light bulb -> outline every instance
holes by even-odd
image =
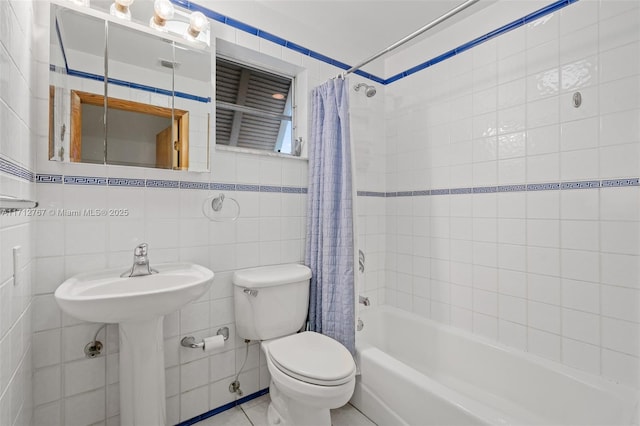
[[[174,8],[169,0],[155,0],[154,5],[154,14],[150,21],[150,26],[157,29],[161,30],[165,30],[164,26],[165,26],[167,20],[173,18],[174,14]]]
[[[204,14],[200,12],[196,11],[190,15],[190,21],[189,26],[186,33],[187,38],[192,39],[196,39],[201,32],[206,30],[208,26],[208,20]]]
[[[129,7],[135,0],[115,0],[113,4],[111,5],[110,10],[110,14],[117,17],[122,19],[131,20],[131,12]]]

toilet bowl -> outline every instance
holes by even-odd
[[[351,355],[344,346],[329,337],[313,332],[305,332],[265,342],[261,343],[271,377],[270,391],[272,404],[268,414],[269,424],[300,425],[331,425],[329,410],[345,405],[351,397],[355,386],[355,364]]]
[[[307,316],[311,271],[304,265],[293,264],[269,266],[236,271],[233,275],[236,322],[238,335],[244,339],[260,341],[271,377],[270,388],[271,403],[268,409],[268,425],[315,426],[331,426],[330,410],[345,405],[351,397],[355,386],[356,367],[352,355],[341,343],[325,335],[308,331],[298,333],[304,324]]]

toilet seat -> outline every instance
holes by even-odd
[[[344,346],[330,337],[314,332],[307,331],[277,339],[268,343],[268,349],[267,353],[275,367],[287,375],[304,382],[324,386],[337,386],[348,382],[353,379],[356,369],[355,363],[352,356]]]

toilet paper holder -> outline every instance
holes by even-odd
[[[204,349],[205,344],[204,339],[196,343],[195,337],[191,336],[185,336],[181,341],[181,346],[189,348],[195,348]],[[227,341],[229,337],[229,327],[223,327],[218,329],[216,335],[222,335],[224,340]]]

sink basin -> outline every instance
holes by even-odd
[[[105,323],[119,323],[120,426],[151,425],[166,425],[165,375],[163,325],[163,316],[171,313],[203,295],[212,284],[214,273],[208,269],[191,263],[167,263],[152,266],[159,272],[151,275],[121,278],[124,268],[79,274],[63,282],[55,292],[55,298],[62,310],[72,316],[85,321]]]
[[[172,263],[168,264],[152,265],[159,273],[145,276],[120,278],[124,268],[79,274],[70,278],[61,284],[55,292],[55,297],[61,309],[73,317],[87,321],[105,323],[117,323],[149,319],[171,313],[204,294],[208,290],[213,278],[213,272],[201,266],[188,263]]]

